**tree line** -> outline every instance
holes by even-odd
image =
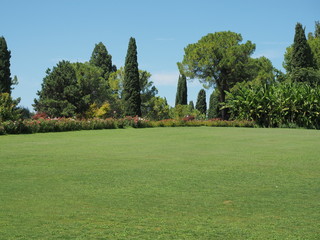
[[[71,63],[67,61],[61,61],[51,69],[47,70],[40,89],[37,93],[38,98],[34,100],[34,109],[39,113],[44,113],[50,117],[106,118],[110,117],[139,116],[153,120],[159,120],[169,118],[182,118],[188,115],[197,119],[220,118],[225,120],[232,119],[252,120],[263,126],[272,126],[295,125],[304,127],[319,128],[320,42],[320,24],[316,21],[314,33],[305,34],[305,30],[300,22],[296,24],[293,44],[287,48],[283,63],[286,73],[274,68],[270,60],[265,57],[255,58],[251,57],[257,46],[249,40],[243,43],[241,34],[227,31],[211,33],[201,38],[198,42],[185,46],[183,60],[177,63],[180,75],[178,80],[175,107],[170,107],[165,98],[157,96],[158,90],[150,80],[151,74],[144,70],[139,69],[138,64],[136,40],[130,37],[124,67],[117,68],[112,62],[112,57],[108,52],[106,46],[101,42],[95,45],[89,61],[84,63]],[[20,99],[11,99],[11,93],[13,87],[17,82],[17,77],[11,78],[10,67],[10,59],[11,53],[7,48],[6,40],[1,36],[0,41],[0,89],[1,93],[0,120],[4,120],[18,118],[24,110],[17,107]],[[193,101],[188,102],[187,81],[193,79],[198,79],[206,89],[214,88],[210,97],[208,109],[206,101],[206,92],[201,88],[195,105]],[[288,105],[288,99],[296,104]],[[306,115],[313,116],[307,120]],[[312,95],[310,99],[307,94]]]
[[[214,90],[210,96],[209,107],[207,111],[207,118],[213,118],[251,120],[256,121],[260,126],[269,127],[297,127],[320,128],[320,22],[315,23],[315,31],[306,37],[302,23],[296,24],[293,44],[286,49],[283,66],[286,70],[286,74],[273,67],[271,61],[265,57],[251,58],[256,46],[250,41],[242,43],[242,35],[230,31],[211,33],[203,37],[196,43],[190,44],[184,49],[185,53],[182,61],[178,65],[182,79],[198,79],[206,88],[214,86]],[[178,84],[177,99],[184,94],[179,92],[187,88],[182,84]],[[203,102],[203,90],[200,90],[197,102]],[[188,101],[186,100],[175,103],[184,105]]]

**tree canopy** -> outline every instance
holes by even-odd
[[[178,64],[180,71],[190,78],[197,78],[203,83],[208,86],[215,86],[218,88],[220,95],[220,102],[225,102],[225,91],[227,91],[237,82],[242,81],[246,78],[245,71],[245,67],[251,54],[255,51],[255,45],[250,40],[241,45],[242,39],[242,35],[228,31],[211,33],[203,37],[196,43],[190,44],[184,49],[185,53],[182,62]],[[222,117],[226,120],[226,108],[222,113]]]
[[[77,112],[77,104],[80,102],[81,96],[79,96],[79,90],[77,82],[76,72],[71,63],[67,61],[60,61],[52,70],[48,69],[47,72],[47,76],[43,79],[42,88],[37,94],[39,96],[39,100],[35,99],[35,103],[34,106],[36,111],[40,112],[44,112],[51,117],[70,117],[74,116]]]

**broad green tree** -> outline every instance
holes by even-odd
[[[49,117],[70,117],[74,116],[77,112],[77,104],[81,101],[81,97],[79,94],[79,88],[77,82],[76,72],[74,68],[70,62],[66,61],[60,61],[52,70],[48,69],[46,72],[46,75],[41,86],[41,90],[37,92],[39,99],[35,99],[34,107],[37,112],[42,112],[46,113]]]
[[[12,86],[12,81],[10,69],[10,64],[11,52],[12,51],[8,50],[6,41],[4,37],[0,37],[0,93],[7,93],[11,94]]]
[[[140,94],[141,88],[140,90],[139,73],[137,55],[137,48],[135,39],[131,37],[129,43],[126,57],[125,62],[124,72],[123,95],[123,99],[125,102],[124,111],[126,116],[141,116],[141,98]]]
[[[102,42],[98,42],[100,43],[96,44],[91,56],[90,60],[90,64],[99,67],[103,70],[103,78],[106,80],[108,80],[110,73],[115,72],[116,70],[116,66],[114,65],[112,65],[112,57],[108,52],[106,47]]]
[[[181,104],[179,105],[187,105],[187,84],[186,77],[183,73],[182,75],[179,75],[179,77],[177,87],[177,92],[176,94],[175,105]]]
[[[247,77],[246,81],[252,81],[256,84],[270,84],[274,82],[276,77],[276,71],[278,71],[273,66],[271,62],[268,58],[264,57],[259,57],[261,58],[249,58],[248,62],[246,66],[245,71],[247,75]]]
[[[202,114],[206,115],[207,109],[206,97],[206,93],[204,89],[201,89],[198,94],[196,105],[196,109]]]
[[[85,116],[86,111],[88,111],[91,105],[95,104],[100,108],[105,102],[110,100],[111,96],[111,91],[106,80],[102,77],[103,69],[95,66],[88,63],[71,63],[76,73],[76,77],[77,81],[79,101],[77,104],[77,113],[82,116]]]
[[[178,64],[180,71],[188,77],[193,79],[196,78],[206,85],[211,86],[216,86],[218,89],[220,94],[219,98],[220,102],[225,102],[225,92],[229,90],[236,82],[245,80],[246,76],[245,71],[246,65],[250,56],[255,50],[255,45],[249,41],[241,45],[242,39],[242,35],[228,31],[226,32],[221,32],[211,33],[203,37],[196,43],[188,45],[184,50],[185,52],[184,57],[182,62]],[[222,118],[227,119],[227,109],[222,110]]]

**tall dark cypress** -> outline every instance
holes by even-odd
[[[305,35],[305,31],[301,23],[297,23],[295,29],[295,33],[293,46],[292,53],[292,66],[294,69],[297,68],[304,68],[313,67],[313,59],[311,49],[308,43]]]
[[[141,116],[141,101],[140,90],[141,92],[139,81],[139,74],[137,56],[137,50],[136,43],[135,39],[131,37],[129,43],[126,57],[124,70],[125,72],[124,76],[123,91],[124,107],[125,107],[124,111],[126,116]]]
[[[177,87],[177,91],[176,96],[175,105],[187,105],[187,87],[186,76],[182,74],[183,75],[179,75],[178,83]]]
[[[217,89],[215,89],[210,96],[209,104],[208,115],[208,119],[217,118],[221,117],[221,115],[219,109],[219,93]]]
[[[315,24],[315,35],[314,33],[315,38],[320,38],[320,21],[316,21]]]
[[[7,93],[11,94],[12,85],[12,81],[10,69],[10,65],[11,51],[8,50],[6,41],[4,37],[2,37],[4,36],[0,37],[0,93]]]
[[[206,93],[204,89],[201,89],[198,94],[196,105],[196,109],[202,114],[206,114],[207,110],[206,95]]]

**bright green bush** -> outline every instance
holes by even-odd
[[[299,126],[297,127],[320,129],[320,86],[312,87],[310,85],[303,83],[290,83],[286,82],[267,85],[268,84],[261,85],[239,84],[232,89],[230,93],[227,93],[227,101],[224,107],[229,109],[232,119],[243,120],[255,121],[259,126],[268,127]]]

